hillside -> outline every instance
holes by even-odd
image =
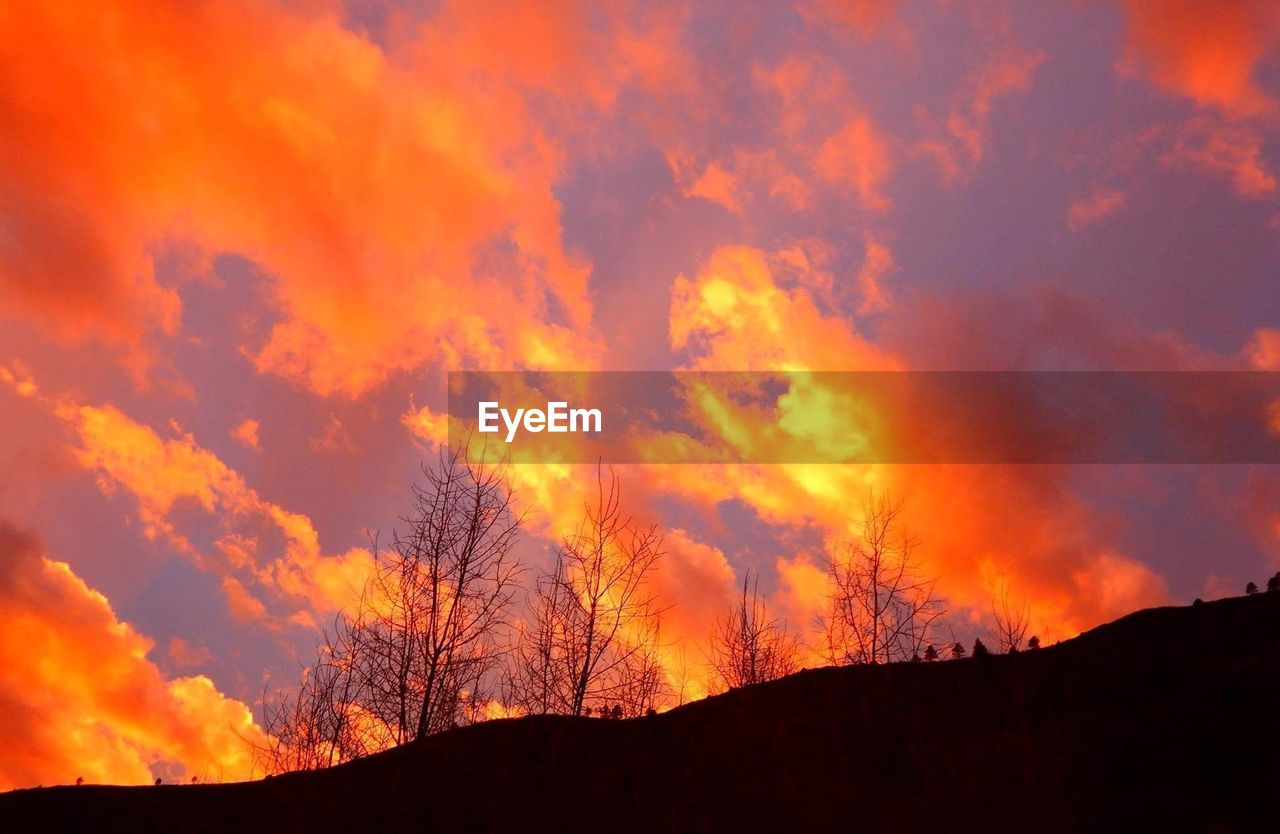
[[[157,787],[59,787],[0,794],[0,829],[12,831],[589,831],[688,832],[735,831],[1235,831],[1280,829],[1280,593],[1182,607],[1142,611],[1050,648],[1015,655],[923,664],[813,670],[632,722],[544,717],[480,724],[338,768],[247,784]]]

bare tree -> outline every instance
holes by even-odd
[[[678,664],[676,671],[675,680],[669,688],[669,696],[668,703],[675,706],[682,706],[690,700],[691,684],[691,670],[686,647],[681,645],[677,648]]]
[[[416,509],[405,535],[398,535],[373,576],[364,624],[359,633],[369,710],[394,730],[397,744],[466,723],[470,702],[481,696],[501,656],[499,633],[503,630],[521,569],[510,554],[520,525],[513,513],[502,467],[463,464],[461,448],[452,458],[442,456],[438,466],[425,470],[426,486],[414,486]]]
[[[996,634],[1000,652],[1011,653],[1021,651],[1024,647],[1024,643],[1030,622],[1030,614],[1029,607],[1025,602],[1019,605],[1010,601],[1008,582],[1002,582],[998,592],[992,601],[992,613],[996,626]]]
[[[515,653],[506,678],[507,702],[527,712],[581,715],[619,707],[625,716],[639,715],[656,706],[666,684],[658,659],[660,610],[646,580],[662,554],[662,541],[657,527],[640,525],[622,511],[617,475],[598,466],[596,495],[587,503],[579,530],[564,540],[558,548],[554,568],[538,579],[526,620],[520,626]]]
[[[765,603],[758,591],[758,577],[753,581],[749,570],[744,578],[741,597],[726,617],[715,622],[709,648],[709,660],[718,686],[726,690],[776,679],[791,674],[799,669],[800,646],[798,640],[786,630],[785,623],[769,616]]]
[[[829,613],[819,621],[825,638],[828,661],[838,664],[895,662],[910,659],[923,651],[936,620],[945,613],[941,600],[934,596],[934,581],[919,576],[912,557],[917,541],[906,532],[901,522],[902,504],[868,496],[858,537],[837,549],[837,554],[827,562],[832,589]]]
[[[641,626],[642,637],[632,646],[621,666],[616,689],[610,698],[615,717],[636,717],[655,712],[662,703],[668,699],[670,688],[661,655],[662,646],[660,620],[654,620],[651,632],[648,625]]]
[[[359,646],[351,639],[353,623],[340,614],[335,620],[334,630],[326,633],[313,664],[303,670],[302,679],[297,691],[272,699],[264,691],[261,706],[261,724],[266,739],[255,747],[256,765],[268,774],[328,767],[373,751],[367,748],[371,742],[376,750],[381,748],[376,739],[363,735],[358,724],[359,707],[357,700],[359,688],[356,676],[351,673],[353,663],[357,661]]]
[[[462,448],[424,468],[424,483],[413,487],[415,506],[404,535],[397,533],[390,549],[382,553],[375,544],[375,564],[354,614],[340,614],[314,665],[305,674],[299,691],[263,711],[276,751],[263,756],[270,767],[293,769],[332,764],[419,738],[471,721],[489,695],[502,656],[508,613],[522,568],[511,555],[521,521],[513,512],[502,466],[466,465]]]

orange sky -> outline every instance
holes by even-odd
[[[1266,0],[1174,0],[1054,4],[824,0],[736,10],[695,2],[574,4],[8,2],[0,11],[0,594],[0,785],[247,778],[256,725],[247,705],[294,678],[323,624],[352,599],[369,565],[369,530],[389,531],[409,504],[408,481],[443,436],[444,376],[449,369],[1280,369],[1280,186],[1280,8]],[[1280,477],[1269,469],[649,465],[620,469],[630,511],[668,530],[655,589],[667,603],[668,670],[704,681],[697,645],[751,568],[775,609],[804,634],[824,601],[822,554],[854,529],[868,489],[900,497],[960,640],[984,633],[995,589],[1010,587],[1046,640],[1062,638],[1143,605],[1235,592],[1280,562]],[[575,522],[587,484],[578,468],[514,466],[512,481],[529,523],[521,554],[537,565]],[[744,415],[744,443],[762,427]]]

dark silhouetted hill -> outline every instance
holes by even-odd
[[[1280,831],[1280,592],[1184,607],[1144,610],[1053,647],[1014,655],[944,662],[813,670],[693,704],[660,716],[628,721],[542,717],[477,725],[334,769],[244,784],[158,787],[64,787],[19,791],[0,796],[0,831],[174,832],[272,831],[429,832],[719,832]]]

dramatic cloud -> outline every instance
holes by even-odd
[[[416,464],[447,441],[446,373],[463,369],[792,371],[1280,368],[1280,307],[1274,295],[1280,11],[1266,0],[1124,1],[1113,5],[816,0],[748,8],[689,0],[563,4],[347,3],[252,0],[175,5],[73,1],[7,3],[0,13],[0,516],[41,531],[62,563],[13,526],[0,527],[0,770],[0,783],[244,776],[253,724],[244,709],[266,678],[292,672],[331,615],[354,601],[372,562],[366,530],[389,530],[407,510]],[[667,680],[690,696],[707,690],[704,643],[749,569],[774,610],[807,640],[829,593],[824,559],[855,532],[868,494],[898,499],[961,640],[987,629],[992,596],[1003,588],[1029,607],[1041,638],[1064,637],[1140,606],[1241,585],[1278,551],[1274,479],[1251,471],[1244,491],[1173,474],[1047,467],[649,464],[617,467],[628,512],[665,530],[665,551],[650,588],[662,597]],[[800,445],[837,455],[869,442],[859,420],[945,426],[948,414],[871,414],[845,393],[801,374],[762,396],[715,384],[683,391],[680,417],[712,439],[673,432],[631,439],[638,460],[667,461]],[[508,473],[526,523],[519,554],[537,569],[580,521],[595,467],[517,464]],[[201,633],[182,629],[151,595],[155,589],[216,619]],[[119,612],[157,612],[142,636],[76,574],[108,589]],[[1202,499],[1208,494],[1246,495],[1229,509]]]
[[[874,494],[894,495],[908,507],[906,519],[920,533],[922,558],[931,575],[939,576],[952,603],[985,616],[997,587],[1009,586],[1035,610],[1037,627],[1045,636],[1066,637],[1100,620],[1164,598],[1163,581],[1145,565],[1091,542],[1089,513],[1066,493],[1061,470],[1050,467],[922,467],[792,465],[734,468],[728,473],[695,467],[674,467],[659,482],[688,502],[713,506],[729,494],[748,504],[764,521],[781,526],[817,526],[827,549],[856,533],[865,499]],[[763,253],[742,249],[720,250],[696,280],[678,279],[672,306],[672,343],[697,357],[691,366],[703,369],[892,369],[899,359],[871,352],[844,321],[822,315],[804,289],[779,287]],[[735,408],[732,429],[721,427],[723,436],[767,443],[769,431],[802,432],[838,444],[856,440],[856,426],[811,426],[787,419],[789,414],[829,413],[821,381],[800,377],[771,413]],[[780,605],[807,624],[827,597],[814,573],[824,557],[803,552],[780,562]],[[922,419],[946,420],[946,415],[918,415]]]
[[[1126,0],[1123,4],[1127,19],[1128,59],[1130,66],[1144,71],[1156,84],[1167,91],[1193,99],[1199,104],[1217,106],[1232,114],[1247,115],[1274,110],[1275,95],[1265,92],[1256,72],[1264,55],[1280,44],[1280,8],[1268,0]]]
[[[0,520],[0,608],[4,613],[4,627],[0,631],[0,704],[6,717],[0,724],[0,789],[37,784],[71,784],[80,776],[87,781],[132,784],[147,783],[159,776],[183,782],[193,776],[225,782],[252,776],[252,745],[263,739],[246,704],[226,697],[204,675],[167,679],[148,657],[154,643],[117,617],[104,597],[85,584],[66,563],[48,558],[35,535]]]
[[[97,475],[100,488],[108,495],[121,488],[133,497],[144,536],[161,540],[205,569],[221,574],[231,611],[241,619],[258,620],[275,627],[287,621],[313,626],[358,598],[371,565],[371,554],[361,547],[331,556],[323,553],[312,520],[262,498],[241,476],[174,424],[169,438],[135,421],[112,406],[81,406],[63,402],[55,407],[56,414],[72,428],[77,439],[76,455],[83,466]],[[222,531],[211,550],[194,544],[174,520],[175,511],[183,506],[194,506],[218,519]]]
[[[96,4],[18,5],[0,19],[0,53],[9,69],[0,92],[0,111],[5,113],[2,209],[9,223],[0,241],[0,275],[9,311],[37,315],[62,333],[139,345],[150,332],[174,333],[180,318],[179,289],[157,283],[152,248],[165,239],[191,240],[209,252],[236,252],[253,260],[272,278],[268,295],[277,320],[261,345],[249,344],[259,369],[287,376],[322,393],[360,394],[393,374],[428,362],[590,367],[601,352],[585,287],[590,265],[563,247],[559,204],[552,190],[564,155],[530,109],[531,95],[566,96],[572,108],[609,109],[622,85],[662,79],[664,30],[641,14],[634,30],[620,14],[603,34],[575,14],[469,15],[448,7],[391,55],[326,12],[313,16],[291,6],[235,2],[177,10],[124,2],[111,10]],[[235,54],[235,62],[207,58]]]
[[[781,287],[775,280],[766,253],[747,247],[726,247],[715,252],[704,270],[694,278],[678,276],[672,290],[670,334],[672,347],[689,355],[688,367],[709,370],[748,370],[831,369],[848,370],[890,368],[895,365],[870,343],[853,332],[839,316],[824,314],[813,294],[806,286]]]

